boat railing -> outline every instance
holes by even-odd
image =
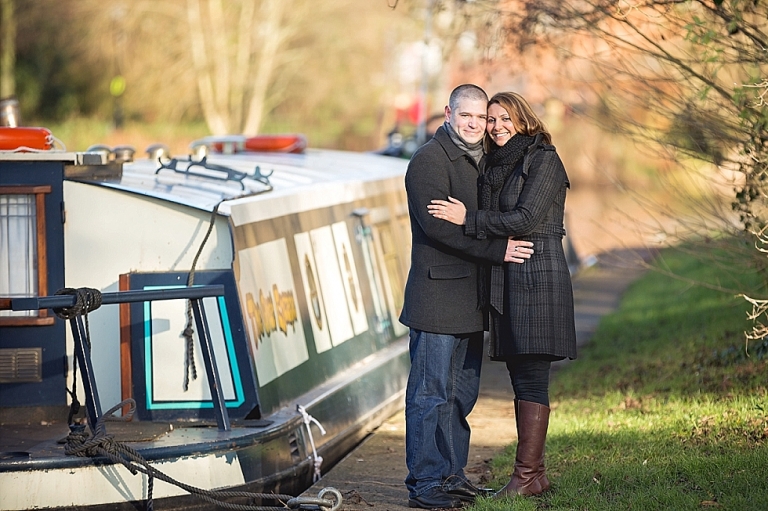
[[[269,180],[272,171],[267,174],[262,173],[260,166],[256,166],[254,172],[251,174],[244,172],[222,165],[212,163],[207,161],[207,156],[203,156],[201,159],[197,160],[191,158],[173,158],[166,162],[158,159],[159,165],[154,174],[157,174],[163,170],[170,170],[186,177],[193,176],[222,181],[235,181],[240,185],[241,190],[245,190],[244,178],[249,178],[257,181],[271,189],[272,186]],[[186,165],[183,169],[179,164]]]
[[[202,356],[207,374],[209,387],[218,428],[222,431],[232,430],[214,353],[211,335],[204,309],[203,298],[223,296],[225,292],[223,285],[209,285],[179,288],[150,290],[140,290],[103,293],[85,288],[74,290],[72,294],[57,294],[52,296],[19,298],[11,300],[11,310],[20,311],[51,309],[55,312],[74,308],[79,300],[77,292],[83,290],[98,293],[100,305],[180,299],[189,300],[195,319]],[[90,341],[88,337],[87,323],[84,318],[88,310],[68,316],[75,346],[75,354],[79,367],[85,395],[86,417],[91,431],[95,434],[96,425],[102,414],[91,356]]]

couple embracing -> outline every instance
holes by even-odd
[[[570,275],[562,244],[565,197],[570,183],[545,127],[524,98],[513,92],[498,93],[489,100],[483,89],[468,83],[454,89],[445,110],[445,121],[432,138],[411,158],[405,178],[412,234],[412,259],[400,321],[410,328],[411,369],[406,390],[406,462],[409,472],[406,481],[410,507],[430,509],[455,508],[480,496],[536,495],[550,487],[544,468],[544,449],[549,419],[549,374],[552,361],[576,357],[573,299]],[[463,473],[468,459],[470,428],[466,419],[478,398],[484,331],[490,330],[490,357],[506,363],[515,395],[514,403],[518,440],[515,468],[509,483],[497,493],[473,486]]]

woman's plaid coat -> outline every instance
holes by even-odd
[[[576,344],[573,297],[570,275],[563,248],[565,196],[570,184],[563,164],[553,146],[542,143],[540,134],[503,186],[499,200],[499,211],[467,211],[465,234],[478,238],[511,236],[533,242],[535,254],[523,264],[504,263],[504,287],[489,286],[490,301],[502,304],[503,315],[491,307],[491,357],[502,360],[512,355],[529,354],[544,354],[559,358],[576,358]]]

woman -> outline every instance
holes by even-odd
[[[480,211],[466,211],[464,204],[455,199],[430,201],[429,212],[436,217],[464,226],[465,235],[483,238],[488,236],[512,237],[533,242],[535,254],[525,264],[508,264],[490,267],[490,287],[482,293],[491,311],[491,358],[506,362],[514,390],[518,441],[515,465],[511,480],[495,496],[539,494],[550,487],[544,468],[544,450],[549,418],[549,375],[552,361],[576,357],[576,344],[572,287],[562,242],[565,231],[563,223],[566,190],[570,185],[565,169],[551,142],[551,136],[525,99],[512,91],[494,95],[489,102],[486,135],[487,160],[485,173],[479,177]]]

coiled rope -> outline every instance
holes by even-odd
[[[342,499],[340,492],[333,488],[323,488],[317,498],[299,497],[283,494],[204,490],[181,482],[152,467],[138,451],[123,443],[115,440],[112,435],[107,434],[105,421],[130,421],[136,409],[136,402],[130,398],[118,403],[97,419],[92,437],[83,424],[72,424],[72,417],[80,408],[76,393],[76,361],[74,367],[75,372],[72,392],[67,389],[73,400],[68,421],[70,431],[65,444],[65,454],[83,457],[106,457],[114,463],[123,465],[134,475],[140,472],[148,476],[146,510],[153,511],[153,491],[155,478],[178,487],[208,502],[224,508],[239,511],[272,511],[276,509],[296,509],[304,505],[313,505],[335,511],[340,507]],[[75,304],[71,307],[57,308],[53,311],[59,318],[69,320],[80,315],[84,315],[86,330],[86,343],[90,349],[91,344],[87,313],[100,307],[102,300],[99,290],[88,288],[64,288],[54,293],[58,295],[68,294],[76,296]],[[263,506],[236,504],[222,501],[227,498],[243,498],[280,501],[284,506]],[[127,405],[130,409],[122,418],[113,414]],[[328,494],[332,496],[333,501],[325,498]]]
[[[327,488],[320,492],[317,498],[304,498],[283,494],[206,490],[183,483],[154,468],[133,448],[116,440],[106,432],[105,421],[114,420],[129,420],[135,409],[135,400],[127,399],[112,408],[98,419],[93,437],[82,427],[73,427],[66,441],[65,454],[86,457],[104,456],[114,463],[123,465],[134,475],[140,472],[148,476],[146,510],[153,511],[153,491],[155,478],[178,487],[208,502],[228,509],[247,511],[271,511],[277,509],[295,509],[302,505],[311,504],[335,511],[341,503],[341,494],[333,488]],[[244,498],[280,501],[284,506],[261,506],[223,502],[227,498]],[[116,417],[112,415],[126,405],[130,405],[130,412],[124,417]],[[333,495],[335,502],[324,498],[329,492]]]

